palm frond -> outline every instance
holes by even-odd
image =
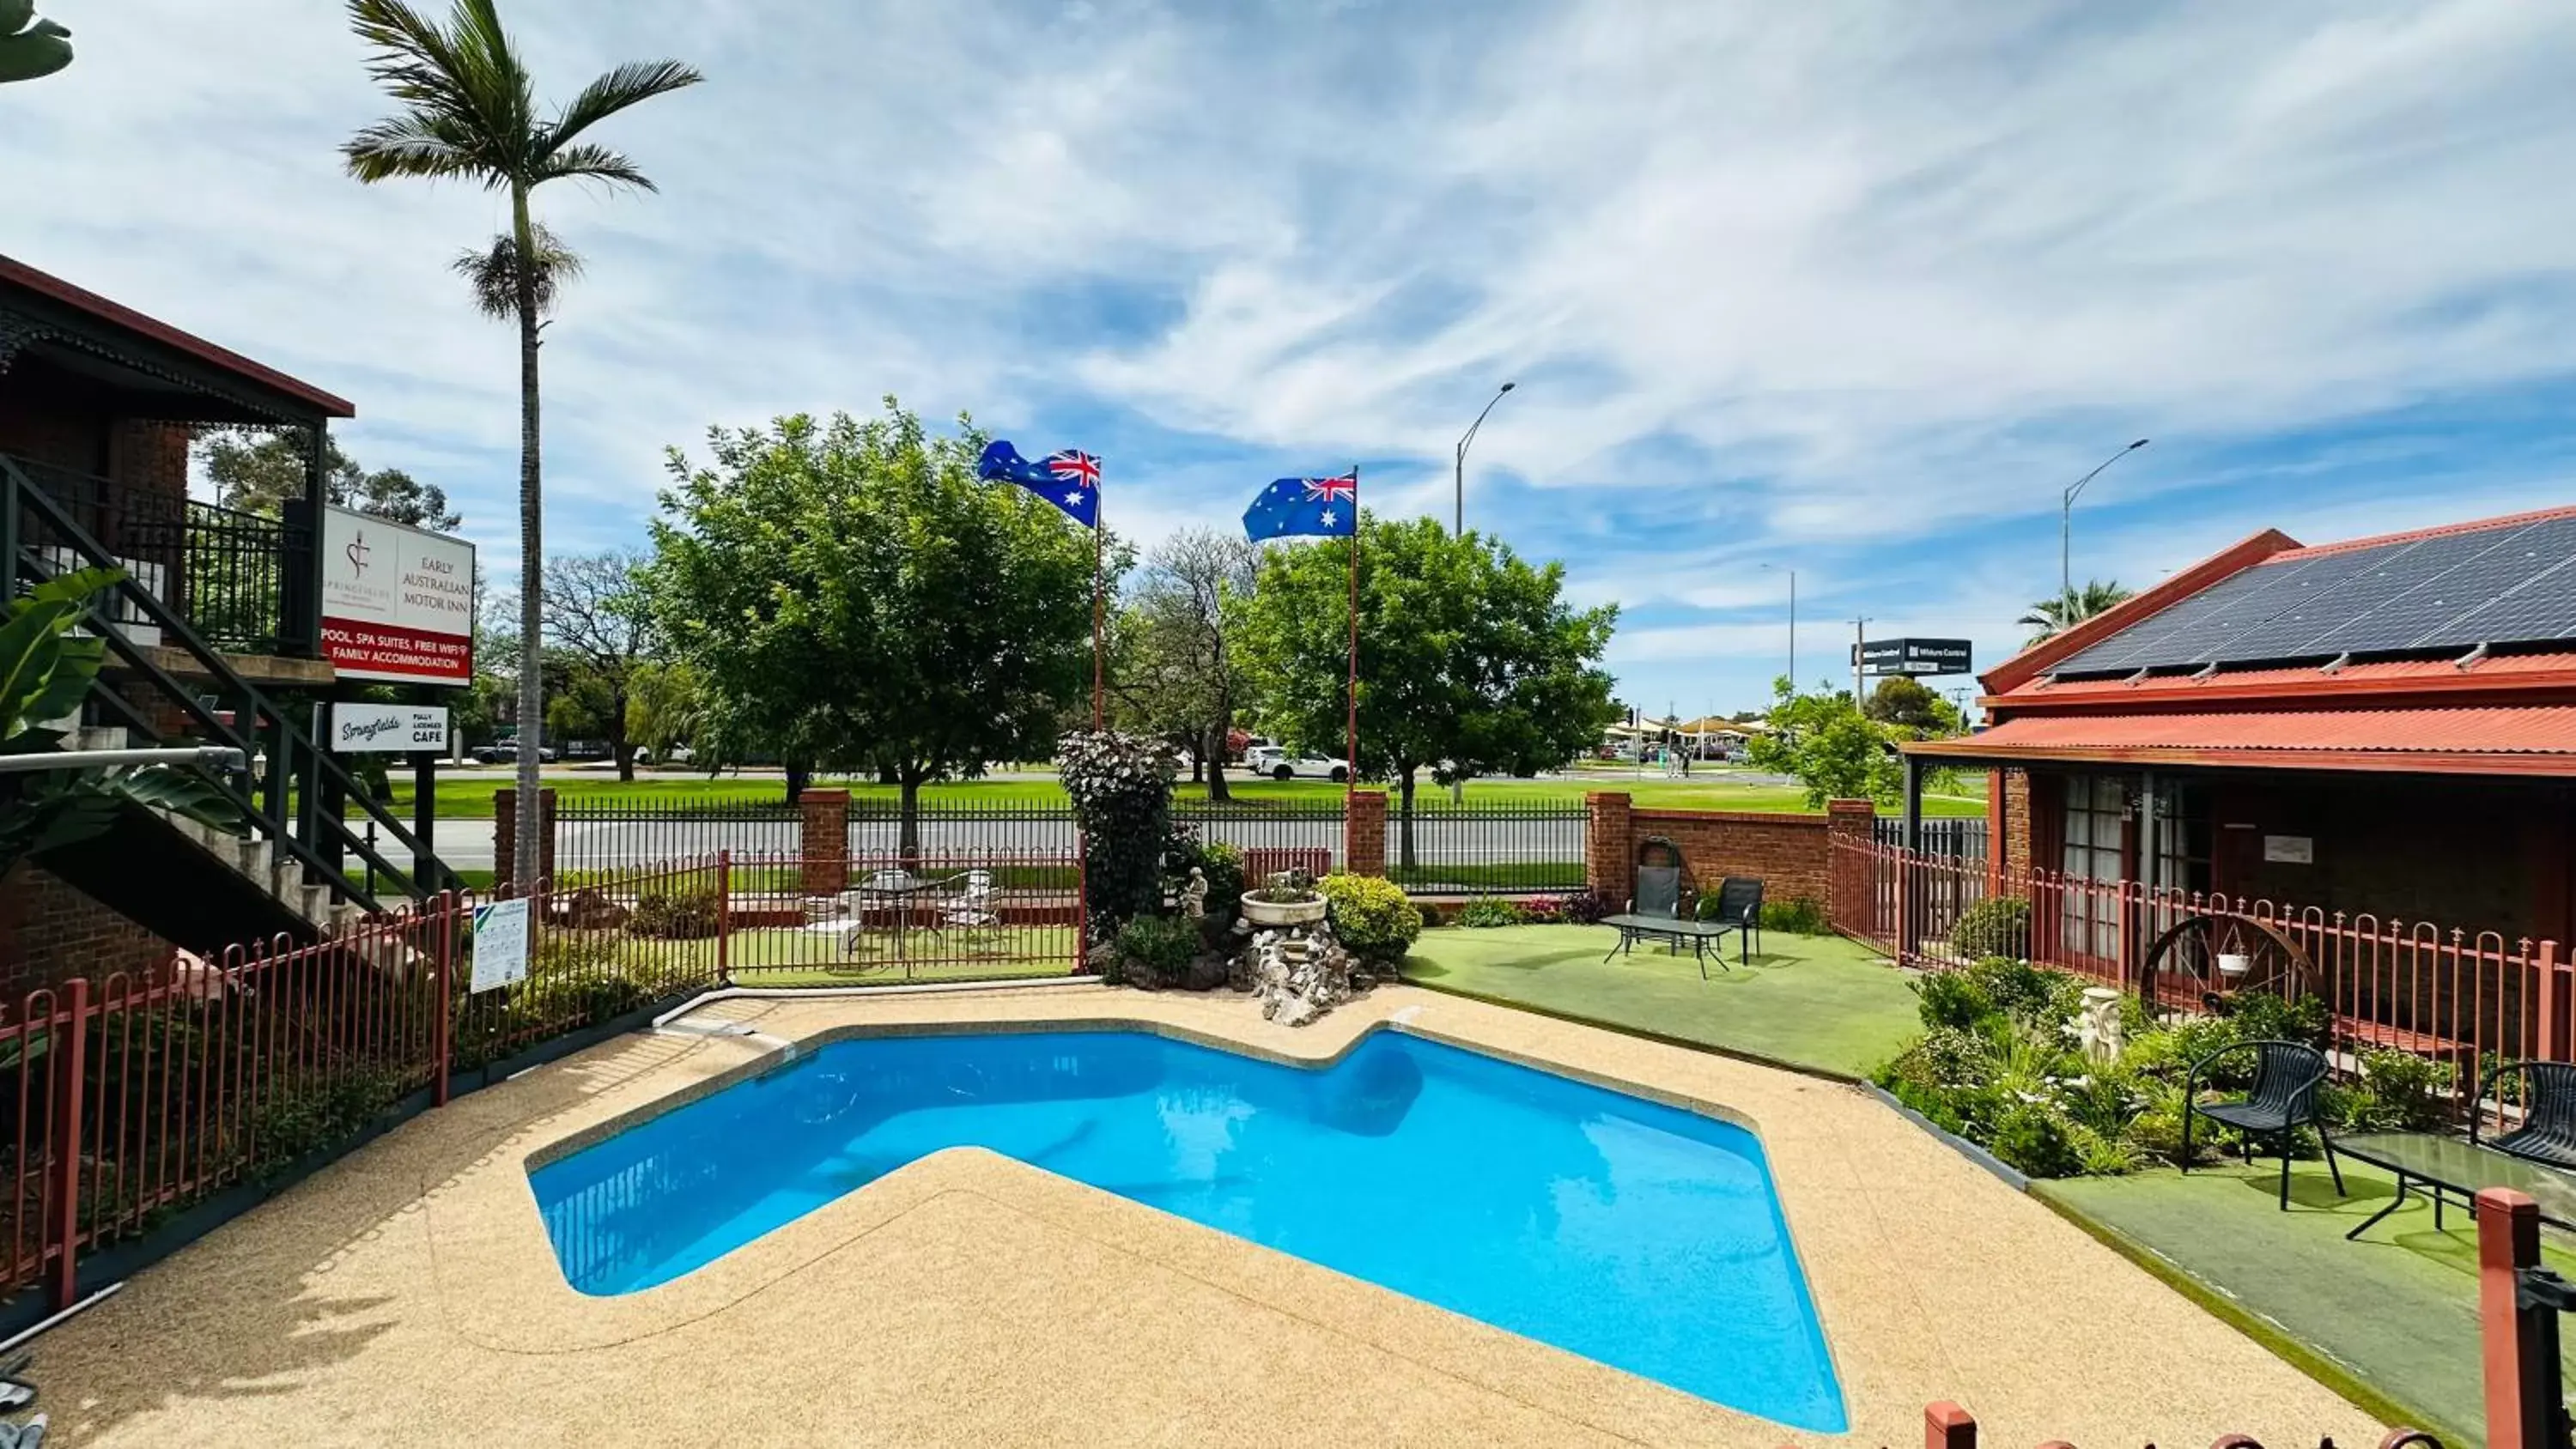
[[[341,146],[346,168],[355,179],[370,183],[398,177],[438,179],[479,176],[490,186],[500,180],[450,124],[418,113],[408,113],[365,126]]]
[[[559,152],[590,126],[643,101],[700,83],[704,78],[700,72],[682,62],[667,60],[624,63],[596,78],[565,106],[545,132],[547,153]]]
[[[500,321],[515,318],[518,307],[519,252],[513,234],[496,234],[488,248],[463,250],[452,263],[453,270],[467,280],[479,310]],[[538,311],[541,315],[552,312],[560,287],[581,275],[585,263],[543,224],[533,224],[533,252],[536,259],[535,290]]]
[[[403,108],[402,113],[364,129],[342,148],[351,174],[366,182],[401,176],[444,178],[480,173],[488,186],[527,180],[539,153],[531,82],[488,0],[458,0],[445,28],[402,0],[347,0],[354,32],[371,48],[367,70]]]
[[[584,143],[556,150],[546,158],[535,179],[539,181],[579,177],[633,186],[646,191],[657,191],[655,184],[625,155],[605,147]]]

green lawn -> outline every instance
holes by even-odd
[[[1533,780],[1502,779],[1471,781],[1465,794],[1469,807],[1578,803],[1591,791],[1626,791],[1640,807],[1812,813],[1798,787],[1757,784],[1704,772],[1687,781],[1604,773],[1597,778]],[[605,774],[594,778],[548,778],[560,803],[698,804],[784,802],[783,780],[773,775],[740,777],[656,774],[624,784]],[[1058,806],[1066,801],[1059,783],[1052,779],[961,782],[925,787],[924,800],[1007,807],[1011,805]],[[490,819],[495,791],[512,786],[511,778],[497,773],[442,774],[437,791],[442,819]],[[1233,780],[1229,781],[1234,799],[1251,809],[1269,803],[1330,803],[1340,800],[1344,787],[1325,781]],[[1979,817],[1986,811],[1982,795],[1926,797],[1925,814],[1937,817]],[[856,799],[892,803],[900,792],[872,781],[818,780],[819,788],[848,789]],[[392,809],[407,820],[414,802],[410,776],[398,773],[392,781]],[[1433,808],[1447,805],[1447,791],[1423,786],[1417,796]],[[1175,792],[1180,801],[1205,801],[1205,786],[1182,783]]]
[[[1752,963],[1702,981],[1693,957],[1643,945],[1604,964],[1601,956],[1617,940],[1614,931],[1600,926],[1548,925],[1479,929],[1448,927],[1425,932],[1404,965],[1405,977],[1421,985],[1811,1069],[1858,1077],[1883,1062],[1919,1029],[1915,998],[1904,975],[1864,948],[1839,937],[1768,933]]]
[[[2464,1208],[2445,1212],[2446,1231],[2434,1230],[2432,1208],[2418,1197],[2356,1242],[2342,1235],[2389,1201],[2393,1180],[2372,1168],[2346,1161],[2343,1169],[2351,1197],[2338,1200],[2322,1161],[2293,1163],[2293,1207],[2286,1214],[2276,1209],[2277,1164],[2037,1183],[2035,1192],[2152,1254],[2154,1267],[2230,1318],[2253,1318],[2252,1331],[2306,1366],[2350,1395],[2377,1395],[2390,1402],[2364,1406],[2436,1433],[2450,1446],[2480,1445],[2483,1418],[2474,1225]],[[2576,1275],[2576,1253],[2561,1252],[2569,1241],[2551,1232],[2543,1253],[2562,1274]]]

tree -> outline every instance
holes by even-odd
[[[1252,543],[1236,535],[1202,528],[1185,530],[1170,537],[1149,556],[1121,621],[1119,691],[1122,714],[1132,714],[1141,730],[1182,744],[1206,779],[1209,799],[1221,802],[1231,798],[1223,768],[1236,705],[1244,689],[1241,666],[1228,639],[1226,613],[1250,598],[1258,568],[1258,554]]]
[[[2017,623],[2035,630],[2028,643],[2036,644],[2108,610],[2133,596],[2133,592],[2114,581],[2090,580],[2079,589],[2070,589],[2064,596],[2038,601]]]
[[[1862,710],[1871,721],[1908,731],[1915,739],[1961,734],[1964,726],[1956,706],[1914,678],[1903,676],[1890,676],[1882,679]]]
[[[1359,566],[1360,660],[1357,774],[1394,781],[1399,792],[1401,861],[1413,863],[1411,822],[1417,776],[1427,770],[1440,782],[1494,772],[1529,773],[1557,766],[1596,745],[1605,726],[1622,713],[1611,697],[1611,678],[1597,666],[1616,624],[1615,605],[1578,612],[1562,601],[1562,565],[1532,566],[1507,547],[1474,534],[1454,538],[1432,519],[1390,521],[1362,515]],[[1301,747],[1339,756],[1344,739],[1349,543],[1345,540],[1273,546],[1262,560],[1254,593],[1237,606],[1237,647],[1271,729]]]
[[[704,712],[703,687],[694,669],[684,660],[645,660],[636,667],[630,680],[626,731],[635,744],[650,750],[657,762],[670,762],[678,745],[703,746]],[[710,752],[696,762],[713,768],[721,761]]]
[[[673,60],[622,64],[594,79],[549,120],[540,118],[531,78],[497,13],[496,0],[457,0],[444,27],[401,0],[349,0],[348,13],[357,36],[370,47],[369,73],[403,109],[363,129],[341,147],[350,174],[365,184],[400,178],[468,180],[510,197],[510,259],[542,256],[530,200],[535,188],[567,177],[651,191],[655,185],[627,156],[581,137],[594,126],[644,101],[699,83],[700,73]],[[520,342],[521,451],[521,590],[516,883],[521,893],[533,892],[538,861],[539,727],[542,717],[543,575],[539,350],[544,297],[538,267],[505,263]],[[485,306],[493,300],[479,274],[472,279]]]
[[[874,419],[788,417],[765,429],[711,430],[708,467],[695,467],[674,448],[650,575],[656,618],[703,683],[713,729],[730,750],[754,746],[812,767],[889,766],[901,793],[900,849],[918,855],[918,792],[933,779],[980,774],[987,761],[1049,757],[1062,722],[1088,693],[1093,541],[1046,504],[1015,488],[983,486],[975,476],[982,435],[932,436],[891,398]]]
[[[1891,803],[1902,794],[1903,774],[1889,731],[1856,709],[1848,691],[1828,690],[1809,695],[1796,694],[1791,680],[1784,675],[1775,681],[1775,701],[1767,717],[1771,730],[1748,741],[1749,761],[1755,768],[1793,776],[1805,787],[1807,804],[1814,809],[1835,798],[1864,798]]]
[[[628,717],[635,677],[656,642],[650,604],[640,574],[644,561],[630,553],[614,552],[549,559],[545,571],[544,612],[548,640],[562,656],[569,685],[579,695],[565,715],[548,714],[550,725],[560,717],[568,728],[605,736],[622,782],[634,780],[633,743],[629,736]]]
[[[281,517],[285,500],[305,497],[307,482],[307,456],[302,433],[283,433],[246,442],[238,436],[218,435],[207,441],[206,471],[223,506],[272,518]],[[399,468],[368,472],[342,451],[336,439],[325,433],[323,441],[323,475],[327,502],[435,532],[452,532],[461,525],[461,516],[450,507],[442,489],[418,482]]]

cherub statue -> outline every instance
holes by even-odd
[[[1188,880],[1180,893],[1180,902],[1183,914],[1193,920],[1205,918],[1206,910],[1205,902],[1211,888],[1201,867],[1192,866],[1190,870]]]

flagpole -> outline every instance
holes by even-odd
[[[1105,729],[1104,602],[1103,580],[1105,569],[1105,500],[1095,481],[1093,488],[1094,510],[1093,529],[1095,540],[1094,600],[1094,652],[1095,672],[1093,696],[1093,727],[1096,732]]]
[[[1351,473],[1353,482],[1351,547],[1349,553],[1349,634],[1346,742],[1346,800],[1357,792],[1357,721],[1356,694],[1358,679],[1358,652],[1359,636],[1357,610],[1358,600],[1357,567],[1363,518],[1359,499],[1358,468],[1355,464]]]

